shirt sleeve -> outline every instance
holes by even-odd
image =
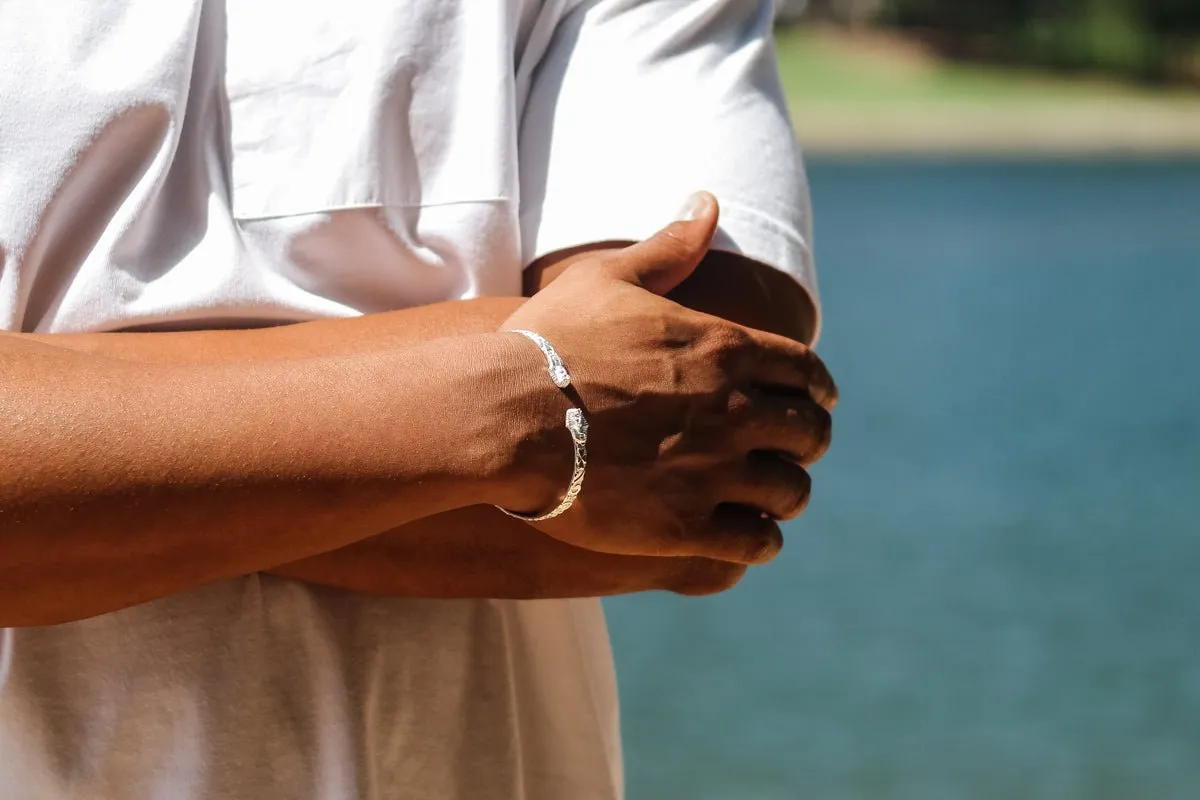
[[[519,140],[521,226],[525,264],[553,251],[599,241],[642,239],[671,220],[688,195],[699,188],[711,191],[721,204],[721,221],[713,247],[745,255],[792,275],[817,303],[817,282],[811,254],[811,222],[807,184],[779,81],[772,36],[773,0],[584,0],[562,18],[533,74],[522,112]]]

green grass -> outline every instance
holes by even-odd
[[[961,64],[936,58],[901,43],[877,38],[863,39],[800,28],[780,31],[777,41],[782,80],[802,137],[817,149],[889,149],[889,126],[895,124],[898,149],[920,150],[925,140],[933,150],[948,146],[966,150],[1031,149],[1070,150],[1072,130],[1078,128],[1082,148],[1123,150],[1188,149],[1190,139],[1200,149],[1200,93],[1178,89],[1157,90],[1111,81],[1071,77],[993,66]]]

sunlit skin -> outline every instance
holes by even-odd
[[[836,388],[809,348],[815,316],[807,294],[786,276],[738,256],[707,251],[718,211],[707,197],[689,220],[629,248],[614,242],[550,257],[526,271],[530,297],[457,301],[346,320],[329,320],[258,330],[0,337],[5,372],[0,460],[0,625],[36,625],[84,618],[258,570],[377,596],[579,598],[658,589],[701,595],[736,584],[748,565],[772,559],[781,543],[777,521],[798,515],[809,498],[808,466],[827,448]],[[577,506],[558,519],[532,526],[501,514],[492,504],[523,510],[548,509],[565,487],[571,455],[560,415],[572,401],[549,382],[541,354],[524,338],[500,331],[515,327],[539,330],[562,351],[594,427],[588,478]]]

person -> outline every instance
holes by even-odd
[[[696,595],[725,590],[780,549],[779,521],[800,513],[810,492],[807,467],[827,449],[836,387],[811,345],[818,331],[806,190],[773,60],[769,0],[357,0],[336,4],[292,0],[8,0],[0,5],[0,321],[0,626],[0,796],[36,799],[448,798],[605,800],[623,795],[614,677],[598,596],[658,589]],[[571,382],[560,388],[548,375],[548,354],[560,358]],[[555,518],[529,522],[562,504],[570,485],[575,501]],[[567,430],[568,408],[589,427]]]

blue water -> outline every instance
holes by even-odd
[[[816,163],[810,168],[827,323],[820,348],[842,389],[832,453],[814,470],[815,498],[807,515],[789,527],[786,553],[726,595],[699,601],[651,594],[608,603],[621,683],[631,800],[779,799],[1164,800],[1200,798],[1200,163],[865,163]]]

